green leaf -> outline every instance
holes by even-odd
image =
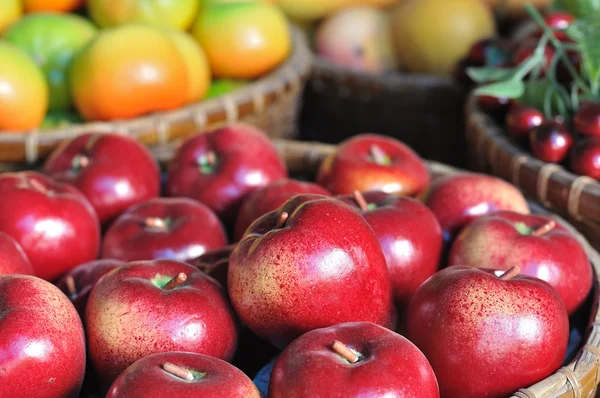
[[[467,69],[467,75],[474,81],[478,83],[484,83],[492,81],[504,80],[512,78],[514,74],[515,70],[511,68],[482,67],[472,67]]]
[[[600,14],[588,16],[577,20],[571,24],[567,30],[568,36],[580,46],[584,66],[592,87],[598,87],[600,84]]]
[[[600,0],[561,0],[557,2],[560,9],[564,10],[572,14],[576,17],[585,17],[600,11]]]
[[[500,98],[518,98],[522,96],[525,90],[525,84],[521,81],[512,79],[489,84],[478,88],[473,92],[477,95],[483,95],[495,97]]]

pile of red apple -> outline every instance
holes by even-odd
[[[499,96],[479,96],[479,106],[499,119],[503,123],[506,134],[518,145],[528,150],[537,158],[545,162],[561,164],[575,173],[600,180],[600,103],[597,98],[582,98],[578,100],[577,108],[572,113],[558,106],[557,96],[549,91],[549,81],[573,95],[578,92],[567,64],[558,58],[555,48],[549,43],[543,47],[539,47],[540,37],[542,33],[541,28],[521,42],[505,39],[491,39],[478,42],[472,48],[457,70],[462,81],[469,80],[465,73],[466,67],[490,67],[499,69],[518,66],[531,61],[537,48],[542,49],[544,63],[540,70],[538,80],[532,78],[528,81],[524,94],[517,99],[510,99]],[[560,43],[571,46],[565,52],[571,63],[570,68],[582,75],[582,54],[564,31],[576,20],[573,16],[563,11],[557,11],[545,15],[544,22],[547,27],[554,30],[554,37]],[[557,62],[555,70],[549,72],[550,64]]]
[[[159,166],[147,149],[129,138],[111,134],[89,134],[67,142],[50,156],[41,170],[0,174],[0,376],[0,397],[73,397],[91,392],[113,397],[261,397],[250,377],[274,355],[279,354],[270,379],[268,397],[501,397],[548,377],[564,363],[569,337],[569,317],[582,307],[591,290],[593,273],[582,245],[567,229],[549,217],[533,215],[519,190],[495,177],[469,173],[432,178],[422,159],[400,141],[375,135],[360,135],[340,144],[322,163],[315,183],[293,180],[271,142],[259,131],[244,125],[234,125],[185,140],[168,166],[163,184]]]

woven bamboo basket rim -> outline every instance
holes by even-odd
[[[589,177],[577,175],[561,166],[539,160],[512,142],[504,133],[503,129],[488,115],[478,107],[475,95],[470,95],[466,107],[467,129],[467,139],[470,143],[473,154],[478,158],[480,163],[487,161],[490,165],[492,172],[520,187],[526,193],[534,197],[543,205],[563,212],[577,221],[589,225],[597,225],[600,221],[600,182]]]
[[[73,125],[61,128],[41,130],[37,129],[25,132],[0,132],[0,148],[4,145],[18,145],[24,147],[24,157],[0,151],[0,161],[34,163],[50,151],[62,141],[88,132],[109,133],[117,133],[133,137],[149,145],[166,143],[174,139],[181,138],[184,134],[175,134],[171,130],[185,123],[193,123],[197,132],[238,120],[239,118],[264,112],[268,107],[291,93],[299,95],[309,76],[312,58],[306,38],[299,28],[290,27],[292,39],[292,51],[289,57],[278,67],[266,75],[229,94],[185,106],[175,110],[155,113],[133,119],[104,122],[93,122]]]
[[[557,372],[545,379],[527,388],[520,389],[510,398],[586,398],[591,396],[600,382],[600,310],[599,306],[600,294],[600,255],[577,230],[562,218],[549,212],[535,203],[530,203],[533,212],[551,217],[571,231],[584,247],[594,271],[595,282],[593,288],[594,299],[583,345],[573,360],[567,365],[560,368]],[[285,160],[290,172],[304,172],[314,175],[325,158],[336,149],[335,145],[312,142],[303,142],[287,140],[273,140],[279,153]],[[466,172],[437,162],[427,161],[427,167],[434,178]],[[178,143],[171,143],[161,148],[155,148],[155,155],[160,162],[165,164],[172,158]]]
[[[460,88],[460,85],[450,77],[431,74],[417,73],[409,73],[401,71],[395,71],[382,74],[370,73],[356,70],[351,68],[340,66],[326,60],[319,56],[315,56],[313,61],[311,79],[311,84],[318,90],[323,88],[323,80],[335,82],[339,87],[338,93],[342,97],[348,97],[356,95],[368,98],[368,95],[361,90],[369,90],[374,92],[383,91],[395,91],[412,88],[417,88],[425,90],[442,86],[446,86]]]

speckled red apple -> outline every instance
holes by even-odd
[[[169,351],[186,351],[204,354],[227,360],[232,358],[236,348],[238,335],[235,317],[222,288],[218,283],[190,265],[171,260],[157,260],[131,263],[112,272],[100,279],[91,291],[86,309],[86,323],[90,358],[101,381],[109,386],[121,372],[134,362],[147,355]]]
[[[199,397],[206,398],[260,398],[260,393],[251,380],[240,370],[225,361],[212,357],[200,354],[185,352],[168,352],[150,355],[140,359],[131,365],[115,380],[106,396],[108,398],[147,398],[150,390],[155,397],[183,398]]]
[[[442,228],[445,242],[451,241],[463,226],[479,216],[500,210],[507,210],[529,215],[530,210],[526,200],[518,189],[512,185],[498,178],[478,173],[460,173],[435,180],[423,196],[425,203],[433,212],[437,218]]]
[[[374,191],[381,191],[406,195],[414,195],[421,191],[429,184],[430,178],[427,168],[421,158],[410,148],[396,139],[373,134],[363,134],[351,138],[339,144],[334,152],[329,155],[321,164],[317,177],[317,183],[336,195],[344,195],[351,194],[357,190],[361,192]]]
[[[84,377],[86,358],[85,336],[81,321],[74,307],[60,290],[48,282],[33,276],[17,275],[0,275],[0,397],[61,397],[74,398],[78,397]]]
[[[12,274],[35,275],[35,272],[29,260],[20,245],[10,236],[4,233],[0,232],[0,274]]]
[[[254,333],[281,348],[300,335],[314,329],[351,321],[368,321],[392,328],[396,322],[389,276],[384,256],[379,241],[365,219],[354,209],[338,200],[320,195],[305,194],[293,197],[277,210],[264,215],[252,225],[248,233],[238,244],[230,257],[228,279],[229,296],[236,311],[242,320]]]
[[[573,313],[584,301],[587,297],[592,285],[593,275],[592,269],[585,251],[576,238],[564,227],[551,218],[537,215],[524,215],[512,212],[500,211],[479,218],[466,226],[453,243],[448,260],[449,265],[462,265],[476,267],[482,266],[500,270],[507,270],[514,266],[520,266],[522,274],[541,279],[549,283],[562,298],[569,313]]]

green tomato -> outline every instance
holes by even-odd
[[[44,72],[50,89],[50,97],[49,110],[69,110],[72,105],[67,79],[68,71],[74,55],[90,41],[97,34],[97,29],[87,19],[70,14],[34,13],[27,15],[9,29],[4,36],[5,40],[19,47],[29,54]]]
[[[215,79],[211,84],[205,99],[208,99],[221,96],[229,93],[233,91],[246,85],[248,83],[242,80],[220,79]]]

